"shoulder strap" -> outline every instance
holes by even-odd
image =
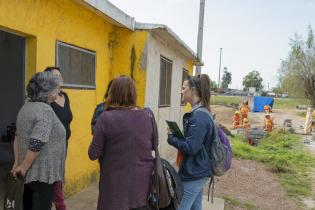
[[[153,178],[154,180],[154,184],[158,198],[160,195],[160,187],[159,182],[160,182],[158,174],[158,162],[162,168],[161,160],[158,149],[158,132],[156,123],[154,115],[151,109],[147,108],[145,108],[145,110],[148,114],[151,120],[151,121],[153,132],[152,136],[153,140],[153,142],[152,140],[155,156],[154,170],[154,174],[155,174]]]
[[[196,111],[200,111],[205,113],[209,115],[207,116],[210,116],[210,118],[214,126],[215,129],[216,127],[216,129],[220,127],[218,122],[214,119],[213,114],[206,109],[207,108],[201,107],[197,109],[196,110]]]
[[[199,108],[198,108],[194,111],[200,111],[206,113],[210,116],[211,120],[215,120],[213,118],[213,116],[211,112],[208,111],[210,110],[205,109],[207,108],[201,107]]]
[[[153,133],[152,140],[153,146],[155,153],[159,154],[158,153],[158,132],[156,123],[154,115],[152,110],[148,108],[145,108],[146,113],[148,114],[151,120],[151,122]]]
[[[210,189],[211,191],[211,203],[213,204],[214,203],[213,199],[214,191],[214,178],[213,174],[210,178],[210,180],[208,190],[208,203],[210,200]]]
[[[214,193],[214,178],[213,174],[210,178],[210,180],[208,190],[208,203],[210,200],[210,190],[211,192],[211,201],[212,205],[214,203],[213,199]],[[215,128],[216,124],[215,120],[213,118],[212,113],[207,110],[206,108],[202,107],[201,107],[196,110],[197,112],[197,110],[208,114],[209,115],[211,120],[212,120],[214,128]],[[217,135],[216,132],[215,135]]]

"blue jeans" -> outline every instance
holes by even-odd
[[[190,181],[184,181],[183,183],[182,181],[184,190],[179,209],[177,210],[202,210],[202,202],[203,190],[203,186],[205,185],[209,178],[206,177],[198,180]]]

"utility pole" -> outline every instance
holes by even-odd
[[[220,55],[219,66],[219,70],[218,83],[218,88],[220,88],[220,78],[221,64],[221,58],[222,52],[222,48],[220,48]]]
[[[197,55],[198,59],[202,60],[202,56],[203,38],[203,32],[204,20],[204,16],[205,0],[200,0],[199,20],[198,30],[197,47]],[[195,74],[198,75],[202,74],[201,73],[201,66],[196,66],[196,70]]]

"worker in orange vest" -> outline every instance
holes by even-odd
[[[265,105],[264,108],[264,112],[267,113],[271,113],[272,111],[271,107],[269,105]]]
[[[249,136],[249,130],[251,127],[251,126],[247,118],[245,118],[243,119],[243,123],[242,127],[244,128],[244,137],[248,142],[250,145],[253,145],[253,141],[252,140]]]
[[[247,129],[251,128],[251,126],[247,118],[244,118],[243,121],[243,126],[241,126],[245,129]]]
[[[264,130],[270,132],[272,131],[273,127],[273,121],[270,115],[271,114],[265,114],[264,126]]]
[[[239,127],[241,123],[241,119],[240,112],[239,111],[235,111],[234,115],[233,116],[233,129],[235,129]]]
[[[243,123],[243,119],[248,118],[248,114],[249,110],[248,103],[247,101],[244,101],[241,106],[240,110],[241,112],[242,121]]]

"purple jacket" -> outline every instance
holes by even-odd
[[[153,158],[152,154],[153,144],[153,131],[152,126],[156,126],[154,118],[150,118],[148,114],[148,110],[116,110],[104,111],[97,120],[93,139],[88,152],[91,160],[100,159],[100,180],[99,187],[98,210],[128,210],[134,208],[141,207],[146,205],[151,175],[153,168]]]

